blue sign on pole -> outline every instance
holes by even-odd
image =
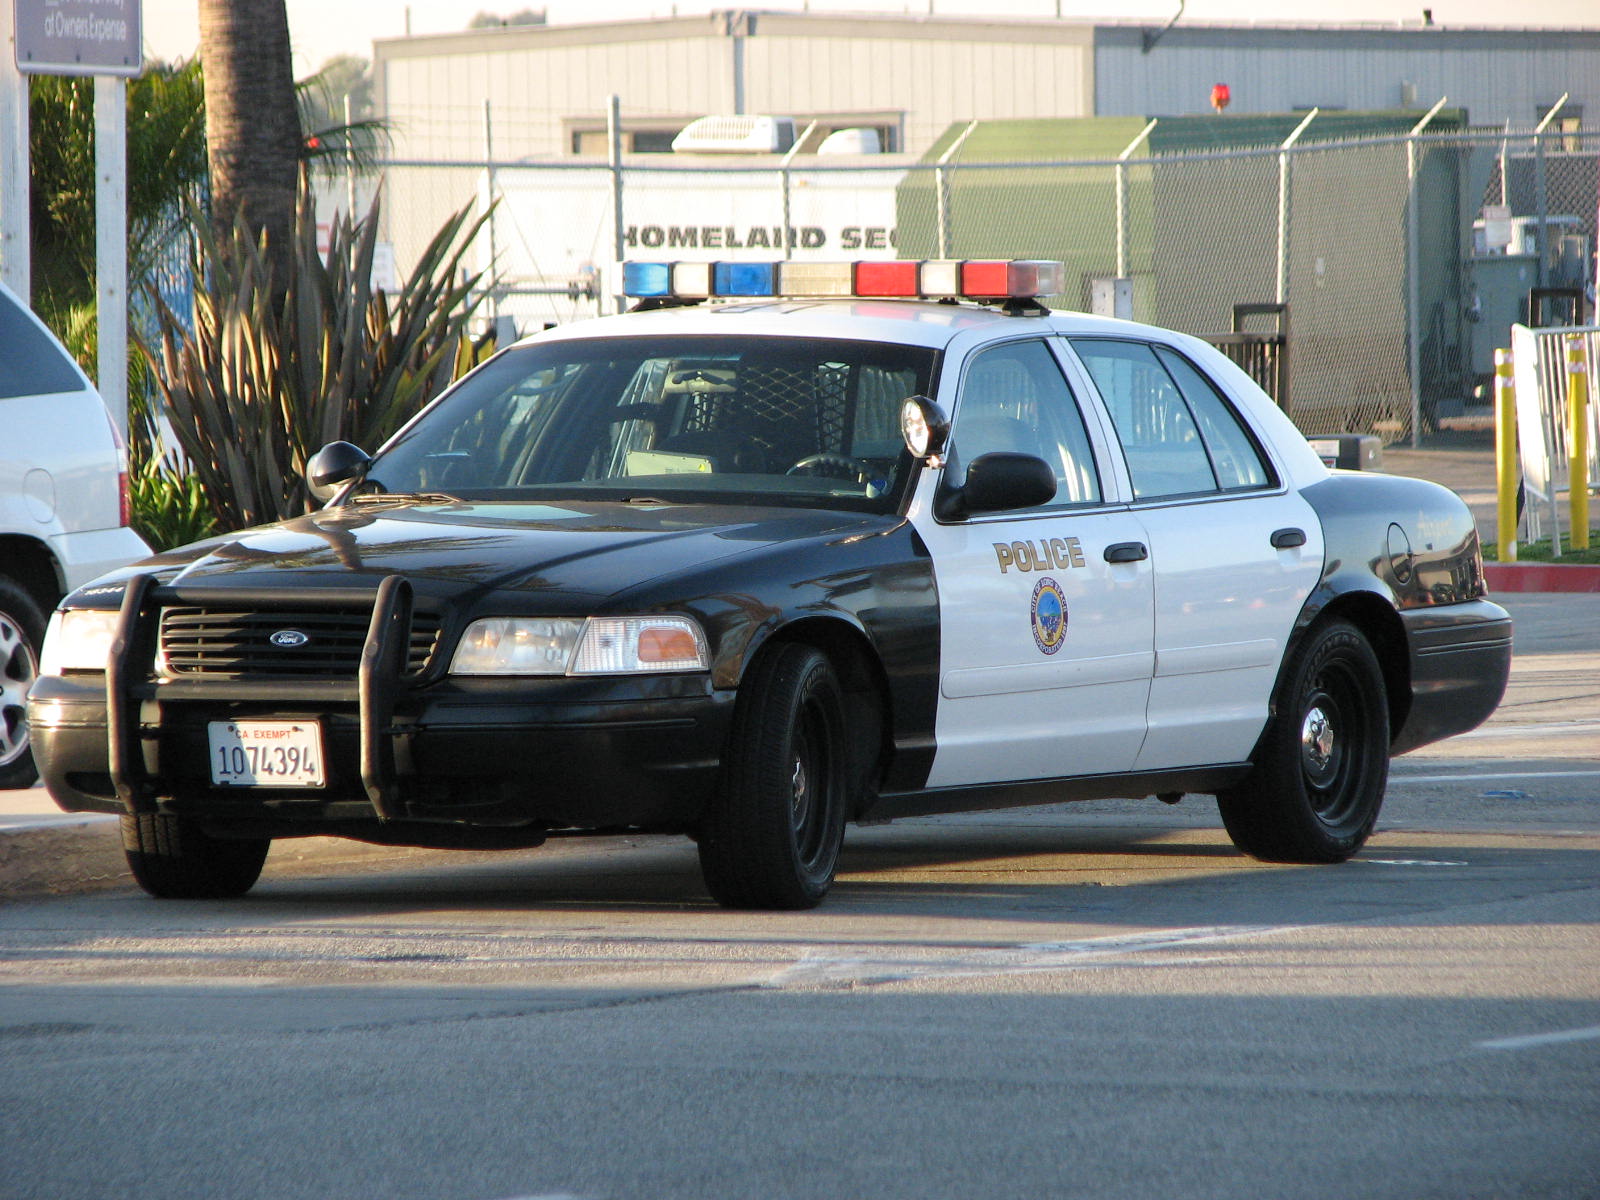
[[[16,66],[24,74],[137,76],[142,68],[142,0],[14,0]]]

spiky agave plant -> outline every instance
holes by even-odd
[[[204,490],[222,532],[302,514],[312,506],[302,477],[307,459],[329,440],[348,440],[372,449],[451,381],[461,363],[473,358],[468,323],[482,295],[483,272],[466,273],[461,265],[487,214],[472,218],[469,205],[449,217],[420,256],[411,274],[392,297],[369,283],[379,224],[379,200],[362,219],[335,221],[326,255],[319,255],[313,201],[302,185],[288,279],[274,279],[262,246],[241,222],[221,230],[195,219],[192,262],[195,287],[191,321],[185,322],[155,295],[159,329],[156,345],[148,349],[170,430]]]

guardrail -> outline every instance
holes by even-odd
[[[1600,408],[1591,399],[1600,393],[1600,325],[1537,329],[1517,324],[1511,327],[1518,455],[1526,501],[1522,514],[1528,540],[1542,539],[1545,519],[1549,519],[1552,554],[1560,555],[1563,537],[1562,508],[1557,497],[1567,492],[1569,513],[1578,519],[1566,522],[1567,534],[1573,534],[1575,523],[1583,525],[1577,545],[1587,545],[1587,494],[1600,476]],[[1577,376],[1569,366],[1568,345],[1575,340],[1581,347],[1583,368]],[[1572,474],[1577,473],[1578,493],[1573,494]]]
[[[1289,415],[1288,305],[1284,303],[1242,303],[1232,306],[1232,332],[1200,335],[1243,369],[1278,405],[1285,413]],[[1267,333],[1245,331],[1243,327],[1248,318],[1268,315],[1276,320],[1274,331]]]

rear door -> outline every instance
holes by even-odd
[[[1111,448],[1106,430],[1093,412],[1086,416],[1064,374],[1055,339],[1032,337],[977,346],[963,358],[953,352],[937,397],[954,418],[949,461],[943,471],[925,471],[910,516],[931,552],[940,604],[940,688],[931,787],[1123,772],[1132,768],[1145,734],[1145,710],[1153,661],[1153,588],[1142,523],[1125,508],[1107,464]],[[932,512],[940,475],[964,476],[964,466],[982,453],[1002,450],[1031,453],[1050,463],[1057,476],[1057,496],[1040,508],[940,522]]]
[[[1154,669],[1148,708],[1148,733],[1134,767],[1144,771],[1246,760],[1266,720],[1271,694],[1291,629],[1322,569],[1323,547],[1319,521],[1298,492],[1283,485],[1281,472],[1220,387],[1174,347],[1133,340],[1076,337],[1069,340],[1106,408],[1123,450],[1134,496],[1133,512],[1150,547],[1154,584]]]

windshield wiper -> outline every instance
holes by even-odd
[[[408,504],[458,504],[463,503],[459,498],[440,492],[399,492],[362,492],[348,498],[347,504],[362,505],[399,503]]]

